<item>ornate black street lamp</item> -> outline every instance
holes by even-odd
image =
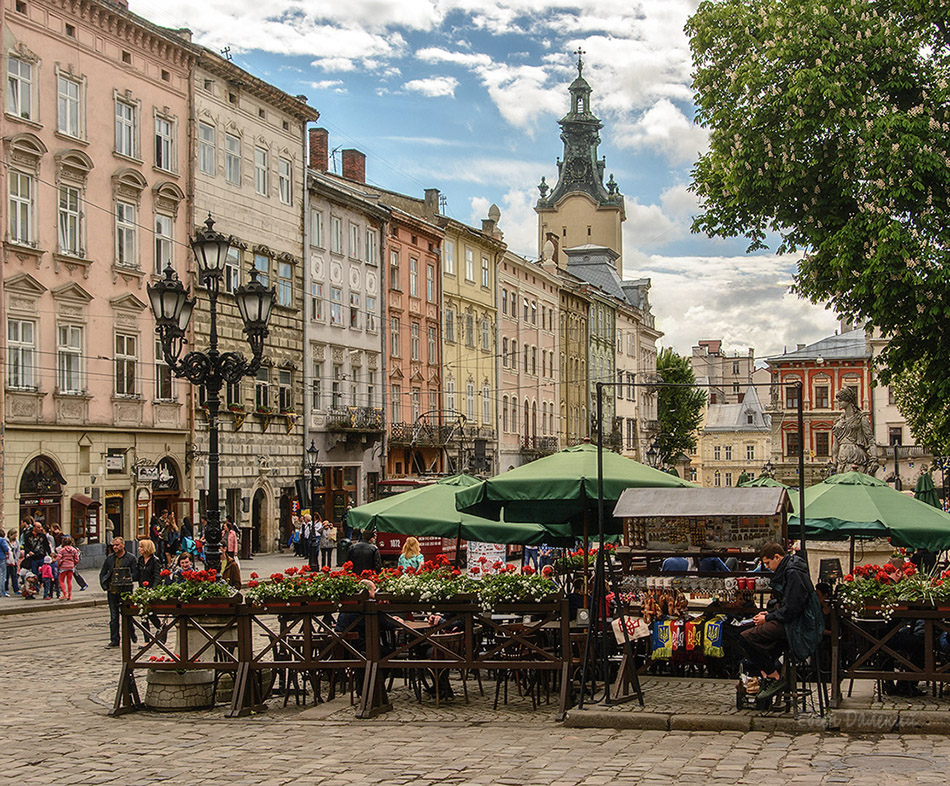
[[[312,439],[311,444],[306,450],[306,465],[310,475],[310,486],[309,490],[310,504],[311,525],[308,536],[307,553],[309,564],[312,569],[316,569],[319,565],[319,543],[316,536],[316,517],[315,498],[316,474],[318,467],[318,451]]]
[[[196,301],[185,288],[170,265],[164,269],[165,279],[147,287],[165,360],[175,376],[188,379],[193,385],[203,387],[208,414],[209,432],[208,468],[209,472],[207,522],[203,535],[206,568],[220,570],[221,527],[220,523],[218,419],[221,390],[225,382],[233,384],[245,376],[255,375],[260,367],[267,327],[275,297],[275,290],[267,288],[257,280],[257,270],[250,268],[251,280],[234,292],[252,354],[250,362],[236,352],[218,352],[217,298],[233,237],[223,235],[213,229],[214,222],[210,215],[202,228],[190,242],[199,270],[198,283],[206,288],[209,296],[210,318],[209,349],[205,352],[191,351],[180,359],[186,332]]]
[[[658,466],[660,457],[660,451],[658,442],[655,438],[646,452],[646,458],[649,466],[655,468]]]

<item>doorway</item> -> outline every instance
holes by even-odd
[[[252,551],[258,554],[261,550],[261,536],[266,497],[264,490],[259,488],[255,491],[252,502]]]

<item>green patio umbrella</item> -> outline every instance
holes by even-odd
[[[437,482],[353,508],[348,513],[347,523],[358,529],[369,529],[405,535],[446,537],[493,543],[536,545],[556,539],[557,533],[536,523],[513,523],[489,520],[457,511],[455,504],[455,493],[461,489],[479,484],[479,480],[467,475],[456,475]],[[570,538],[570,531],[565,526],[561,532],[564,539]]]
[[[937,509],[942,510],[939,496],[930,473],[925,471],[918,479],[914,492],[914,498]]]
[[[499,519],[503,510],[506,521],[537,521],[558,533],[563,531],[556,526],[568,524],[574,535],[585,536],[596,527],[598,490],[597,463],[597,447],[583,443],[513,469],[460,491],[455,498],[459,510],[492,519]],[[604,449],[603,454],[603,479],[604,497],[607,507],[606,525],[608,534],[619,534],[622,524],[608,514],[624,489],[632,487],[697,487],[697,485]]]
[[[797,489],[793,488],[781,483],[766,475],[760,475],[759,477],[749,480],[743,482],[737,483],[737,487],[745,488],[766,487],[772,487],[785,488],[789,493],[789,498],[791,502],[793,512],[796,510],[799,502],[797,493],[792,493],[793,491],[797,492]]]
[[[950,515],[895,490],[876,478],[857,472],[835,474],[823,482],[805,490],[807,516],[805,522],[807,535],[821,539],[834,540],[850,537],[889,537],[892,544],[914,548],[925,548],[935,552],[950,548]],[[789,530],[797,525],[797,516],[789,519]]]

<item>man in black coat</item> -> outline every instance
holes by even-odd
[[[359,542],[352,544],[346,557],[352,564],[352,572],[359,577],[366,570],[378,572],[382,569],[382,563],[381,554],[375,544],[375,531],[365,530],[360,535]]]
[[[34,522],[32,528],[25,534],[23,549],[23,562],[28,564],[31,571],[39,578],[39,568],[44,562],[45,556],[53,556],[47,536],[39,522]]]
[[[132,592],[134,588],[134,582],[138,577],[136,558],[125,550],[125,540],[121,537],[115,537],[112,542],[112,553],[107,555],[100,571],[99,579],[101,588],[106,591],[110,610],[110,640],[109,647],[118,647],[120,643],[119,638],[119,624],[122,596]],[[132,640],[136,642],[137,638],[133,628],[132,635]]]

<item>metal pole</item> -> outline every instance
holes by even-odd
[[[799,536],[801,556],[807,560],[806,549],[805,520],[805,490],[804,435],[804,421],[803,398],[804,388],[803,383],[798,382],[797,420],[799,436],[798,456],[799,478]]]
[[[221,534],[219,487],[219,432],[218,421],[222,380],[218,368],[218,341],[216,311],[217,297],[217,279],[210,278],[208,282],[210,317],[210,332],[208,357],[210,361],[209,365],[212,370],[205,381],[206,403],[208,409],[209,431],[209,444],[208,467],[209,471],[207,523],[203,532],[204,544],[204,560],[206,569],[220,571],[221,565]]]
[[[893,446],[894,452],[894,487],[896,491],[902,491],[902,484],[899,469],[899,446],[896,442]]]
[[[603,636],[601,643],[603,660],[602,664],[604,685],[604,704],[610,704],[610,676],[608,670],[609,664],[607,654],[606,629],[607,614],[606,603],[606,573],[604,490],[603,465],[603,382],[596,382],[597,438],[597,471],[598,537],[599,545],[595,568],[595,579],[594,596],[595,606],[592,620],[596,620],[598,627],[596,633]]]

